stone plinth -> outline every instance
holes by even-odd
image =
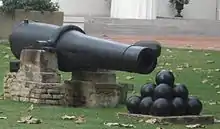
[[[9,73],[6,74],[4,80],[4,98],[17,101],[30,102],[39,104],[62,105],[68,106],[101,107],[115,107],[119,104],[121,89],[120,91],[121,86],[116,83],[116,76],[114,72],[107,71],[105,70],[101,70],[94,72],[83,71],[73,72],[71,80],[63,82],[61,82],[61,77],[58,71],[57,60],[56,53],[53,53],[42,50],[26,49],[22,51],[20,60],[21,62],[19,72]]]

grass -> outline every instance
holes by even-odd
[[[176,49],[168,49],[164,48],[161,56],[159,61],[159,65],[153,73],[149,75],[142,75],[131,73],[121,72],[117,72],[118,80],[123,82],[127,82],[135,84],[135,90],[137,95],[141,86],[142,85],[147,82],[153,82],[155,74],[162,69],[168,69],[172,70],[175,74],[176,78],[176,82],[186,84],[190,90],[190,94],[198,96],[202,100],[204,107],[203,114],[213,114],[218,119],[220,119],[220,106],[218,102],[220,102],[220,94],[218,94],[220,81],[220,73],[219,69],[220,63],[219,56],[220,58],[220,52],[214,51],[203,51]],[[153,125],[141,123],[136,122],[129,119],[119,119],[115,116],[117,112],[127,112],[124,104],[117,108],[103,109],[70,108],[64,107],[35,105],[33,110],[32,115],[43,120],[43,123],[36,125],[32,125],[20,124],[16,122],[20,117],[26,114],[25,112],[27,108],[32,104],[28,103],[21,103],[5,100],[0,100],[0,109],[1,113],[0,116],[5,116],[9,118],[6,120],[0,120],[1,125],[0,126],[1,129],[68,129],[72,128],[79,129],[96,129],[121,128],[119,127],[108,127],[103,124],[105,122],[114,122],[127,123],[134,124],[138,129],[142,129],[147,127],[149,129],[154,129],[160,125]],[[1,84],[5,74],[8,70],[8,62],[11,57],[10,50],[7,45],[0,45],[0,72]],[[70,115],[85,115],[86,119],[86,123],[80,125],[76,124],[72,121],[67,121],[61,120],[61,116],[65,114]],[[183,129],[186,127],[182,125],[171,125],[167,126],[163,125],[162,127],[165,129]],[[207,128],[212,129],[219,129],[219,124],[213,125],[207,125]],[[135,77],[131,80],[125,79],[129,76]],[[69,73],[64,75],[65,78],[69,77]],[[3,87],[0,87],[0,92],[2,92]]]

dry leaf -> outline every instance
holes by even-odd
[[[209,60],[208,59],[207,64],[212,64],[216,62],[213,60]]]
[[[170,66],[172,64],[168,63],[165,63],[165,66]]]
[[[7,119],[7,117],[1,116],[0,115],[0,119]]]
[[[10,56],[7,54],[2,58],[9,59]]]
[[[220,69],[215,69],[215,72],[220,72]]]
[[[205,53],[205,56],[210,56],[212,54],[210,53]]]
[[[166,51],[171,53],[173,52],[169,49],[166,49]]]
[[[208,81],[209,80],[205,79],[201,82],[204,84],[208,82]]]
[[[201,68],[193,68],[193,71],[201,71],[203,69]]]
[[[135,78],[132,76],[128,76],[127,75],[126,80],[131,80]]]
[[[217,89],[220,88],[220,85],[218,85],[214,87]]]
[[[103,124],[110,127],[115,126],[119,127],[132,128],[137,128],[133,125],[131,124],[127,124],[113,123],[105,123]]]
[[[141,119],[137,122],[141,123],[144,122],[144,121],[145,120]]]
[[[144,122],[146,123],[151,124],[155,124],[160,122],[156,119],[149,119]]]
[[[38,124],[42,123],[42,121],[36,118],[33,118],[29,120],[28,119],[27,124]]]
[[[214,119],[214,123],[220,123],[220,120],[218,119]]]
[[[20,120],[16,121],[19,123],[33,124],[38,124],[42,123],[42,120],[36,119],[38,118],[34,118],[31,116],[27,116],[25,117],[21,117]]]
[[[76,118],[76,116],[71,116],[65,115],[61,117],[63,120],[75,120]]]
[[[194,129],[195,128],[204,128],[206,127],[200,124],[195,124],[193,125],[186,125],[186,128]]]
[[[216,102],[209,102],[209,105],[216,105],[218,103]]]
[[[75,123],[77,124],[81,124],[86,122],[86,118],[85,120],[84,116],[79,116],[81,117],[77,117]]]
[[[176,68],[176,70],[181,71],[184,69],[182,68]]]
[[[28,108],[28,112],[32,111],[34,109],[34,105],[33,104]]]

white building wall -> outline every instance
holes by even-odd
[[[185,19],[203,19],[216,20],[217,12],[217,1],[219,0],[190,0],[190,2],[187,6],[186,4],[185,7],[182,13]],[[157,16],[164,17],[172,17],[176,14],[176,10],[172,8],[171,3],[170,5],[169,0],[158,0],[158,4],[157,11],[158,11]]]
[[[55,1],[59,1],[61,9],[61,11],[64,11],[65,15],[68,16],[70,15],[76,17],[92,16],[97,17],[109,17],[111,12],[110,7],[109,0],[52,0]],[[218,16],[218,10],[217,8],[220,3],[218,4],[217,0],[190,0],[190,4],[185,6],[185,8],[182,13],[185,19],[203,19],[216,20]],[[164,17],[174,17],[176,13],[176,10],[172,8],[169,2],[169,0],[157,0],[157,16]],[[128,8],[127,11],[123,11],[125,12],[129,12],[130,8]],[[126,6],[126,2],[125,1],[124,6]],[[139,0],[135,0],[133,1],[137,1]]]

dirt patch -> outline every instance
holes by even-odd
[[[126,43],[128,44],[132,44],[140,40],[154,40],[159,41],[162,45],[163,46],[167,47],[182,48],[203,49],[201,50],[216,50],[220,51],[220,37],[205,37],[181,36],[139,36],[121,35],[103,35],[102,38],[113,40],[120,42]]]

